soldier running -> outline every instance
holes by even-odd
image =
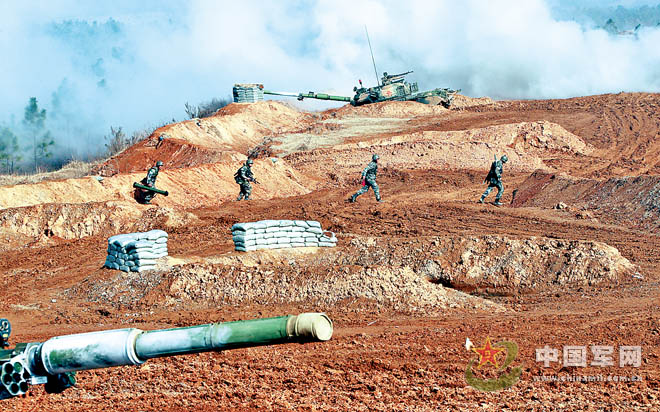
[[[250,182],[258,183],[255,178],[251,170],[251,166],[253,163],[253,159],[247,159],[245,163],[234,175],[236,183],[240,185],[240,192],[237,201],[239,201],[243,199],[248,200],[251,193],[251,187]]]
[[[503,185],[501,179],[503,169],[503,165],[508,161],[508,157],[504,154],[498,161],[495,155],[495,160],[492,162],[490,170],[488,174],[484,180],[484,182],[489,184],[487,188],[481,197],[478,203],[483,203],[486,197],[488,196],[494,186],[498,189],[495,200],[494,205],[499,206],[503,205],[500,201],[503,193]]]
[[[367,192],[371,186],[373,189],[377,201],[382,202],[380,195],[378,183],[377,185],[376,180],[379,155],[373,154],[371,162],[365,168],[362,173],[362,187],[348,200],[351,202],[355,202],[357,197]]]

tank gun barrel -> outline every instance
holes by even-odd
[[[263,92],[264,94],[285,96],[294,97],[301,101],[305,98],[312,98],[322,100],[341,101],[348,102],[352,99],[350,97],[331,95],[323,93],[316,93],[311,91],[307,93],[297,93],[299,94],[284,92],[277,92],[265,90]]]
[[[323,313],[304,313],[271,318],[219,323],[187,327],[148,331],[132,328],[92,332],[54,337],[42,343],[18,343],[15,349],[0,351],[0,399],[21,395],[27,392],[28,385],[45,384],[47,392],[58,393],[76,384],[74,374],[77,371],[127,365],[138,365],[154,358],[196,353],[293,342],[326,341],[331,338],[333,331],[332,321]]]

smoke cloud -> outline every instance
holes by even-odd
[[[560,0],[512,2],[506,0],[426,1],[325,0],[288,2],[148,1],[89,2],[85,1],[19,2],[0,0],[0,92],[0,124],[18,129],[29,97],[37,97],[40,107],[47,108],[47,127],[55,138],[59,155],[82,157],[104,151],[102,136],[109,134],[110,126],[121,126],[129,132],[185,118],[184,103],[197,104],[215,97],[228,98],[234,83],[263,83],[268,89],[289,92],[314,91],[350,96],[359,78],[368,86],[377,83],[364,30],[367,23],[378,71],[393,73],[414,70],[408,80],[417,81],[421,90],[443,87],[460,88],[465,95],[499,98],[556,98],[624,91],[660,92],[660,28],[646,25],[633,34],[615,35],[597,27],[605,22],[586,24],[584,16],[570,20],[571,9]],[[329,107],[333,103],[304,101],[305,108]],[[655,4],[628,0],[621,3],[628,8]],[[615,7],[617,2],[597,1],[592,6]]]

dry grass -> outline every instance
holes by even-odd
[[[100,160],[89,162],[83,162],[75,160],[63,166],[61,169],[55,171],[21,175],[0,175],[0,186],[7,186],[23,184],[30,184],[44,181],[77,178],[83,177],[89,175],[92,169],[95,165],[99,164],[104,160]]]

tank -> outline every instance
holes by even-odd
[[[269,318],[230,322],[148,331],[132,328],[109,330],[53,337],[44,342],[19,343],[12,349],[0,349],[0,400],[26,394],[31,385],[43,384],[47,393],[59,393],[76,384],[75,372],[85,370],[128,365],[140,365],[149,359],[212,351],[221,351],[239,348],[297,342],[326,341],[331,338],[333,331],[332,321],[324,313],[305,313],[297,315],[291,315]],[[0,341],[2,348],[7,347],[11,326],[7,319],[0,319]]]
[[[442,105],[448,108],[450,107],[455,94],[461,91],[447,88],[438,88],[431,90],[420,92],[417,83],[408,83],[404,77],[414,71],[410,71],[402,73],[391,75],[384,71],[380,85],[368,88],[364,88],[360,79],[360,87],[354,87],[355,96],[351,99],[351,104],[355,106],[385,101],[417,101],[421,103],[433,105]]]
[[[408,83],[404,77],[414,71],[410,71],[402,73],[391,75],[384,71],[380,85],[373,87],[365,88],[359,79],[359,87],[354,87],[353,91],[355,92],[354,97],[338,96],[311,92],[305,93],[275,92],[267,90],[263,90],[263,94],[295,97],[299,100],[306,98],[311,98],[323,100],[344,101],[356,106],[386,101],[415,101],[426,104],[435,105],[442,105],[449,108],[456,93],[460,92],[460,89],[456,90],[448,88],[438,88],[426,91],[420,91],[417,83]],[[262,89],[264,85],[259,85]]]

